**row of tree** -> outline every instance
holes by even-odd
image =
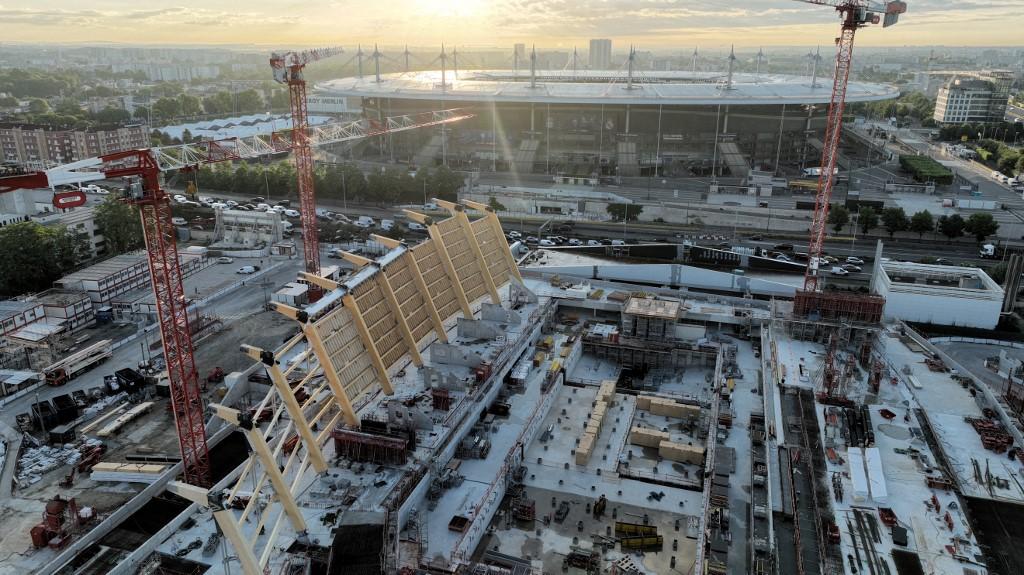
[[[91,256],[89,238],[83,234],[72,233],[63,226],[46,226],[33,222],[22,222],[0,228],[0,297],[8,298],[27,293],[37,292],[50,288],[55,280],[77,267],[79,263]]]
[[[933,113],[935,104],[933,100],[920,91],[905,93],[895,100],[888,100],[859,104],[852,106],[850,112],[855,113],[862,113],[872,118],[880,119],[896,117],[900,120],[912,119],[920,122],[922,126],[928,127],[934,125]]]
[[[463,177],[445,166],[433,169],[419,168],[414,175],[403,169],[392,169],[371,172],[368,177],[353,163],[318,165],[314,175],[314,186],[318,198],[385,205],[425,203],[430,197],[456,201],[459,188],[464,184]],[[244,195],[271,197],[297,197],[297,179],[294,165],[287,160],[267,165],[241,163],[236,166],[224,163],[204,167],[196,173],[196,185],[201,190],[213,190]]]
[[[982,139],[976,144],[976,149],[984,162],[997,169],[1008,176],[1012,176],[1016,173],[1024,173],[1024,157],[1019,148],[1015,148],[1007,145],[1003,142],[991,139]],[[1024,133],[1024,126],[1020,132]]]
[[[881,225],[891,238],[897,233],[907,231],[918,234],[919,240],[925,234],[933,233],[945,236],[949,241],[967,234],[974,236],[979,243],[998,232],[999,225],[989,213],[974,213],[965,220],[958,214],[935,217],[927,209],[908,216],[902,207],[884,208],[880,213],[868,206],[863,206],[857,213],[856,224],[862,233],[866,234]],[[827,220],[837,235],[851,222],[851,212],[844,206],[838,205],[831,208]]]

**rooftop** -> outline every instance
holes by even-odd
[[[58,283],[65,284],[78,281],[98,281],[109,277],[146,261],[146,255],[142,252],[137,252],[133,253],[118,255],[86,268],[67,275],[58,280]]]
[[[678,318],[681,305],[681,301],[675,301],[641,297],[631,297],[626,304],[623,311],[628,314],[665,319],[674,319]]]
[[[487,102],[608,103],[693,105],[710,105],[722,103],[761,105],[827,103],[832,95],[829,86],[821,79],[813,86],[810,77],[770,74],[734,74],[732,88],[726,88],[727,74],[711,72],[635,72],[631,88],[625,70],[593,71],[574,76],[560,70],[544,70],[536,72],[536,86],[532,87],[529,73],[510,74],[507,70],[447,72],[443,86],[441,71],[382,75],[379,83],[372,75],[331,80],[317,84],[318,92],[325,95]],[[847,94],[848,103],[890,99],[898,96],[899,90],[894,86],[850,81]]]

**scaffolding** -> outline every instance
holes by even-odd
[[[876,324],[881,321],[885,300],[882,296],[866,294],[854,294],[835,292],[816,292],[797,290],[794,301],[793,313],[796,317],[846,321],[863,323]]]
[[[408,439],[394,436],[373,434],[343,428],[339,428],[332,431],[331,435],[334,440],[336,452],[339,456],[358,462],[369,462],[380,464],[400,465],[405,463],[408,455]]]

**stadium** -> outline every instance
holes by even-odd
[[[503,70],[453,72],[449,70],[344,78],[318,83],[317,94],[362,99],[363,114],[373,118],[458,107],[475,112],[475,118],[443,129],[407,132],[376,143],[374,152],[392,160],[427,166],[442,161],[458,169],[556,174],[590,178],[657,175],[675,177],[707,175],[718,165],[718,173],[741,177],[751,168],[792,172],[817,163],[832,79],[772,74],[725,74],[709,72],[539,71],[534,73]],[[847,103],[883,100],[898,97],[897,87],[871,83],[849,82]]]

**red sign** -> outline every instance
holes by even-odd
[[[81,191],[70,191],[68,192],[63,192],[55,193],[52,200],[53,207],[60,209],[78,207],[84,205],[87,200],[86,194]]]

